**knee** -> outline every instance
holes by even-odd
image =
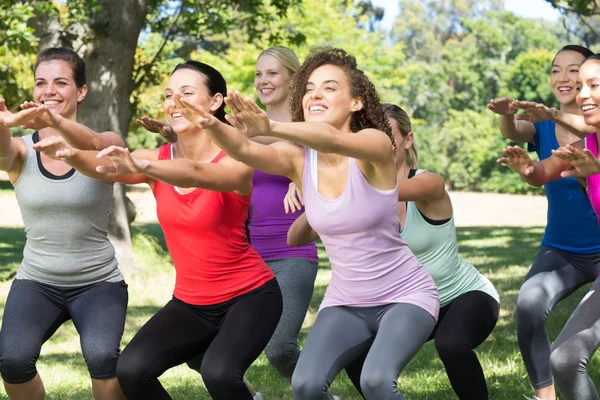
[[[309,399],[316,399],[321,400],[326,392],[327,392],[328,386],[324,376],[318,376],[307,371],[299,371],[296,369],[293,374],[292,379],[293,398],[301,400]]]
[[[378,368],[364,368],[360,378],[360,386],[365,398],[370,399],[376,399],[391,398],[393,394],[398,394],[397,381],[397,375],[395,374],[390,375],[389,371],[385,371]]]
[[[210,393],[216,393],[223,388],[229,388],[234,386],[242,381],[244,372],[237,369],[231,363],[223,362],[203,362],[200,370],[205,385]]]
[[[459,334],[445,334],[441,332],[438,332],[435,337],[434,341],[436,349],[442,361],[463,357],[465,354],[469,354],[472,350]]]
[[[119,358],[119,349],[117,348],[109,349],[111,348],[95,348],[93,349],[87,349],[83,351],[83,355],[89,370],[91,377],[95,379],[106,379],[116,377],[116,369]]]
[[[152,369],[152,364],[143,353],[134,349],[130,349],[126,348],[118,360],[116,367],[116,372],[118,380],[125,393],[127,393],[127,388],[134,387],[143,382],[152,379],[155,375]]]
[[[265,349],[265,355],[270,363],[284,378],[288,378],[292,376],[294,369],[299,357],[300,351],[295,343],[281,343],[273,345],[269,344]]]
[[[579,351],[580,346],[567,346],[563,345],[552,350],[550,357],[550,363],[553,374],[557,380],[561,380],[561,377],[570,376],[575,376],[580,373],[585,373],[587,366],[587,359]]]
[[[33,354],[10,352],[3,351],[0,357],[0,371],[3,379],[6,383],[13,384],[19,384],[27,382],[35,377],[37,373],[36,367],[37,355]]]
[[[545,321],[547,312],[547,303],[546,299],[547,295],[543,289],[535,286],[529,287],[525,283],[521,288],[518,295],[516,307],[516,318],[522,322],[533,321]]]

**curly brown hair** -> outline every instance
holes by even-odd
[[[385,132],[391,141],[395,153],[396,145],[391,128],[378,94],[374,86],[362,70],[357,68],[356,58],[342,49],[327,46],[313,48],[293,78],[290,99],[290,104],[292,121],[297,122],[305,121],[302,103],[305,93],[306,85],[310,76],[314,70],[324,65],[332,65],[343,69],[349,84],[351,96],[355,98],[360,97],[363,101],[362,109],[353,113],[350,124],[351,132],[357,132],[363,129],[372,128]]]

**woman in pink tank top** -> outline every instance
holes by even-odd
[[[405,399],[394,385],[401,371],[427,339],[435,324],[440,303],[433,281],[400,237],[397,219],[397,193],[394,154],[395,144],[390,127],[374,86],[357,66],[355,58],[340,49],[326,47],[314,49],[296,74],[291,96],[292,123],[271,122],[265,113],[253,102],[237,93],[229,93],[226,101],[234,115],[226,117],[232,126],[221,123],[202,109],[177,96],[184,116],[210,132],[211,137],[233,158],[267,173],[286,176],[303,189],[307,216],[324,243],[332,264],[332,277],[315,323],[308,336],[292,378],[294,399],[322,399],[337,373],[371,345],[361,376],[361,387],[367,399]],[[263,145],[246,139],[257,134],[276,137],[289,141]]]

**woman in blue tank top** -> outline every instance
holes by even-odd
[[[12,399],[44,399],[45,391],[41,378],[36,369],[36,363],[42,346],[65,321],[72,320],[79,334],[82,350],[91,377],[93,397],[97,399],[125,399],[116,378],[116,366],[120,353],[120,341],[123,333],[128,299],[127,287],[119,270],[114,249],[107,235],[112,196],[113,184],[89,178],[80,174],[64,162],[51,159],[33,150],[32,145],[46,138],[60,135],[74,147],[85,149],[102,149],[111,145],[124,145],[122,138],[112,131],[98,134],[77,123],[78,104],[84,100],[87,92],[85,63],[73,50],[62,48],[48,48],[39,53],[35,69],[34,103],[26,102],[21,107],[26,109],[16,114],[9,113],[0,99],[0,169],[8,172],[22,215],[27,235],[23,259],[7,297],[0,334],[0,370],[8,396]],[[9,128],[19,125],[39,129],[34,134],[12,139]]]
[[[583,285],[594,281],[600,271],[600,231],[595,214],[585,194],[581,190],[579,182],[573,177],[550,182],[544,185],[548,202],[548,221],[538,254],[519,292],[516,311],[518,340],[522,356],[537,397],[542,400],[555,400],[556,396],[550,363],[550,342],[545,324],[547,317],[555,305]],[[554,149],[577,141],[592,131],[584,125],[576,131],[567,131],[560,119],[536,121],[531,117],[526,120],[519,120],[514,116],[518,109],[512,99],[502,98],[490,102],[487,108],[500,115],[500,128],[503,136],[513,141],[527,142],[530,151],[536,151],[540,160],[550,157]],[[582,46],[569,45],[560,50],[553,61],[550,80],[553,91],[560,104],[560,112],[581,116],[581,110],[576,102],[577,89],[576,84],[580,64],[593,53]]]

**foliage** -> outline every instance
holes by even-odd
[[[128,143],[130,147],[155,147],[164,141],[159,135],[147,132],[134,122],[141,114],[163,119],[163,85],[176,64],[190,58],[200,60],[214,66],[226,77],[229,88],[253,95],[253,74],[256,57],[262,49],[278,43],[293,48],[302,60],[312,47],[324,44],[341,47],[356,56],[358,63],[378,88],[382,101],[398,104],[408,111],[412,118],[423,165],[442,174],[455,189],[515,192],[540,192],[521,183],[518,178],[494,162],[506,142],[500,137],[495,116],[485,109],[489,100],[503,95],[555,105],[548,77],[550,62],[556,51],[575,37],[562,24],[522,18],[504,10],[501,0],[400,0],[400,13],[389,33],[380,28],[382,11],[367,0],[299,0],[190,2],[147,0],[148,11],[135,54],[133,89],[130,99],[133,116],[129,124]],[[8,7],[8,1],[0,0],[0,28],[6,27],[0,36],[4,41],[0,51],[0,93],[13,108],[30,97],[33,81],[30,74],[36,48],[35,33],[36,16],[42,14],[58,19],[59,25],[71,27],[61,32],[63,42],[77,38],[82,43],[89,39],[85,24],[91,13],[96,13],[95,24],[101,24],[102,7],[107,0],[61,2],[31,1]]]

